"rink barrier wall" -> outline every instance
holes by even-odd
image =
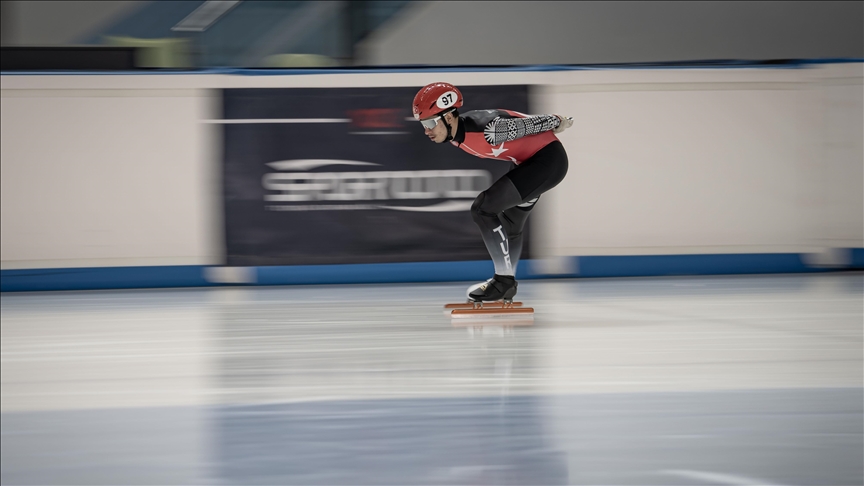
[[[81,130],[55,130],[47,133],[52,143],[4,144],[4,208],[29,208],[4,215],[4,261],[18,265],[0,272],[0,291],[11,291],[361,283],[386,283],[482,280],[492,274],[491,262],[465,262],[221,268],[219,198],[212,185],[220,176],[211,163],[218,152],[210,125],[199,121],[215,117],[211,90],[240,87],[308,87],[303,75],[313,75],[322,86],[413,86],[433,73],[449,73],[457,83],[481,84],[503,72],[513,76],[510,81],[554,88],[552,93],[539,93],[538,100],[569,110],[587,111],[574,99],[575,88],[612,83],[708,83],[708,87],[738,83],[750,90],[767,86],[782,96],[765,108],[793,105],[793,114],[775,125],[784,129],[773,146],[768,140],[747,152],[764,178],[749,182],[760,191],[734,191],[745,202],[729,208],[711,206],[735,178],[711,179],[695,169],[691,173],[664,165],[655,171],[681,175],[678,187],[691,188],[712,180],[707,192],[703,187],[682,215],[669,200],[668,177],[645,179],[629,156],[618,155],[618,166],[600,157],[592,159],[582,149],[596,134],[571,130],[565,134],[591,178],[571,178],[545,200],[549,209],[568,207],[565,225],[538,211],[548,233],[543,239],[552,245],[535,251],[538,255],[572,255],[584,249],[598,253],[624,248],[758,248],[777,253],[653,255],[562,256],[551,266],[524,260],[518,278],[608,277],[808,272],[864,268],[864,248],[855,248],[839,263],[817,265],[811,255],[796,252],[861,246],[860,131],[861,59],[823,59],[779,62],[717,61],[647,64],[559,66],[409,66],[350,69],[274,70],[217,69],[200,71],[66,72],[4,72],[4,93],[22,91],[4,100],[4,121],[14,100],[49,99],[46,110],[18,123],[28,129],[59,113],[73,120],[77,112],[62,111],[56,101],[102,100],[104,117],[118,112],[117,100],[132,99],[135,110],[127,121],[139,132],[97,125],[119,141],[134,133],[167,127],[159,144],[132,138],[140,150],[69,161],[60,156],[71,150],[65,145],[81,139]],[[638,211],[609,204],[610,198],[592,199],[582,180],[601,181],[616,180],[615,193],[639,196],[646,180],[659,185]],[[147,184],[125,185],[117,183],[129,178],[170,183],[161,198],[152,198]],[[175,125],[155,128],[143,115],[168,108]],[[590,80],[546,78],[545,72],[592,71]],[[59,262],[58,268],[23,269],[21,263]],[[802,69],[819,64],[851,64],[826,72]],[[640,228],[643,234],[611,231],[605,222],[614,220],[616,228]],[[813,109],[824,110],[831,122],[815,123],[820,117],[807,116]],[[703,231],[702,220],[686,217],[711,214],[710,231]],[[64,160],[53,173],[40,168],[51,160]],[[628,168],[629,180],[614,179],[616,168]],[[740,68],[733,77],[714,78],[715,73]],[[341,81],[352,74],[363,74],[354,84]],[[590,208],[605,203],[603,219]],[[131,265],[89,267],[104,261]],[[33,153],[34,147],[49,147],[54,151]],[[687,153],[672,161],[690,163]],[[687,79],[670,78],[679,69]],[[780,143],[790,141],[802,144],[791,148]],[[775,154],[774,147],[786,147],[787,152]],[[590,166],[591,160],[602,160],[602,166]],[[633,103],[619,103],[611,107],[620,109]],[[61,84],[51,79],[65,74]],[[76,162],[88,162],[79,171]],[[160,260],[161,266],[145,265]]]
[[[0,270],[0,292],[19,292],[237,286],[418,283],[480,281],[490,277],[494,269],[491,261],[463,261],[459,262],[429,262],[335,265],[236,267],[218,267],[201,265]],[[547,273],[541,270],[543,264],[536,260],[524,260],[517,273],[517,279],[685,276],[712,275],[807,273],[864,269],[864,247],[847,250],[845,262],[822,263],[808,262],[808,255],[795,253],[611,256],[590,256],[568,257],[561,267],[573,269],[566,273]]]
[[[864,58],[817,58],[815,59],[786,59],[769,61],[747,60],[703,60],[630,63],[570,64],[498,65],[457,65],[453,66],[407,65],[360,67],[304,68],[258,68],[216,67],[191,70],[176,69],[113,71],[52,70],[48,71],[0,71],[0,75],[7,76],[116,75],[231,75],[254,76],[276,76],[334,74],[379,74],[431,72],[440,73],[462,73],[535,72],[613,70],[702,69],[753,68],[764,69],[786,68],[790,69],[829,64],[847,64],[864,62]]]

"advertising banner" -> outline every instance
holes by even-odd
[[[419,87],[355,88],[226,89],[223,96],[224,158],[223,177],[227,266],[340,264],[485,260],[489,257],[469,210],[474,198],[512,167],[508,162],[473,157],[449,143],[436,144],[425,136],[421,124],[412,118],[411,103]],[[460,86],[466,103],[460,111],[502,108],[529,113],[527,86]],[[528,238],[526,230],[523,258],[528,258]]]

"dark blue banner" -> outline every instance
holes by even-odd
[[[506,162],[473,157],[449,143],[435,144],[426,137],[420,124],[412,118],[411,103],[419,87],[383,88],[224,89],[224,188],[227,265],[238,266],[487,260],[489,256],[468,211],[475,196],[512,167]],[[460,86],[467,104],[461,110],[504,108],[529,113],[527,86]],[[526,231],[523,259],[528,257],[528,237]]]

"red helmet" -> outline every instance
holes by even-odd
[[[462,94],[456,87],[449,83],[443,82],[437,82],[426,85],[415,95],[412,106],[414,118],[418,120],[426,119],[455,108],[461,107],[463,103]]]

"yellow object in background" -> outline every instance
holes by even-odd
[[[265,57],[262,62],[262,67],[277,68],[318,67],[330,67],[340,65],[337,61],[327,56],[312,54],[276,54]]]
[[[112,36],[105,36],[104,41],[107,45],[122,47],[135,47],[140,48],[136,60],[136,66],[147,68],[189,68],[193,67],[188,39],[180,38],[163,38],[153,39]]]

